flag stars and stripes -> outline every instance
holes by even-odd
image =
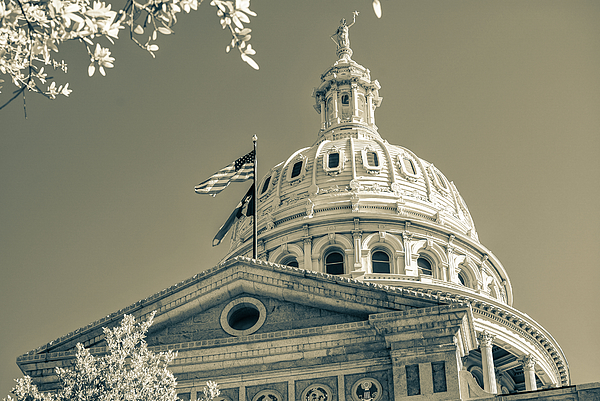
[[[242,182],[254,178],[254,170],[255,152],[254,150],[239,158],[229,165],[218,171],[206,180],[195,187],[195,192],[199,194],[210,194],[214,196],[223,190],[232,182]]]

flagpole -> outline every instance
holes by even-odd
[[[257,176],[257,138],[256,134],[252,137],[254,149],[254,170],[253,174],[254,180],[254,192],[253,196],[254,200],[254,206],[253,227],[253,259],[257,259],[257,213],[258,205],[256,180]]]

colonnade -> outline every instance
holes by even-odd
[[[495,336],[484,330],[476,335],[480,346],[482,365],[484,390],[493,394],[498,394],[498,387],[492,349]],[[522,366],[524,371],[525,389],[527,391],[535,391],[537,388],[535,373],[535,365],[536,361],[534,355],[526,355],[518,359],[518,361]]]

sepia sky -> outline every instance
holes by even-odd
[[[253,133],[259,136],[259,174],[316,140],[320,118],[313,108],[312,89],[319,84],[320,75],[335,61],[335,45],[330,39],[342,17],[351,19],[353,9],[361,12],[349,35],[355,60],[368,68],[382,86],[383,105],[375,111],[380,134],[392,144],[404,146],[437,166],[458,188],[469,207],[483,245],[501,259],[514,289],[514,306],[544,326],[564,348],[574,384],[600,381],[600,315],[598,311],[600,242],[600,2],[593,0],[502,0],[382,0],[383,18],[377,21],[369,0],[269,1],[253,0],[252,41],[260,71],[251,70],[237,55],[224,53],[229,40],[207,0],[195,13],[181,17],[173,35],[161,37],[156,60],[125,38],[111,48],[117,62],[106,76],[87,77],[88,54],[81,43],[69,43],[59,53],[69,65],[69,76],[56,72],[58,83],[69,80],[72,96],[53,101],[27,96],[28,120],[23,118],[23,103],[18,99],[0,113],[0,398],[7,395],[20,371],[15,364],[16,357],[217,264],[228,248],[228,241],[213,249],[212,238],[250,185],[236,183],[215,198],[194,194],[193,186],[251,149]],[[7,82],[1,100],[14,89]]]

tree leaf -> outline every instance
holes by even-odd
[[[139,34],[143,34],[144,32],[144,28],[143,30],[142,26],[138,25],[134,30],[134,33]]]
[[[89,65],[88,70],[88,74],[90,77],[94,75],[95,71],[95,66],[93,63]]]
[[[259,66],[258,65],[252,58],[243,53],[241,55],[242,60],[244,61],[254,69],[257,70],[259,70]]]
[[[380,0],[373,0],[372,4],[374,12],[377,17],[377,18],[381,18],[382,14],[382,10]]]
[[[168,35],[172,33],[172,32],[169,28],[165,27],[158,27],[158,31],[163,34]]]

